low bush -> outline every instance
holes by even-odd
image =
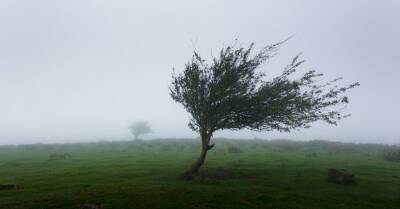
[[[384,153],[384,156],[385,160],[395,162],[400,162],[400,150],[395,150],[391,151],[388,151]]]

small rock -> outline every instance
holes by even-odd
[[[16,189],[16,185],[14,184],[0,184],[0,190],[9,190]]]
[[[345,169],[334,169],[330,168],[332,169],[328,169],[328,181],[339,184],[351,184],[355,183],[355,178],[351,171],[349,171]]]

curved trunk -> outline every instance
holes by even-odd
[[[199,171],[202,165],[204,164],[207,153],[207,152],[213,148],[215,144],[209,145],[209,144],[211,137],[211,136],[202,134],[202,147],[200,155],[198,159],[192,164],[191,169],[184,174],[184,177],[188,179],[190,179],[194,177]]]
[[[208,148],[206,148],[203,146],[199,157],[192,165],[192,166],[189,172],[192,176],[193,175],[197,174],[200,169],[200,168],[204,163],[208,150]]]

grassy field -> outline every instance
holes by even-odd
[[[17,189],[0,191],[0,209],[18,209],[81,208],[83,204],[101,204],[105,209],[154,208],[169,208],[173,209],[188,208],[204,209],[239,208],[302,209],[400,209],[400,162],[385,161],[383,156],[386,151],[396,148],[379,145],[360,145],[315,141],[307,142],[216,139],[216,147],[210,151],[200,176],[194,180],[188,181],[179,178],[180,174],[188,168],[198,155],[200,146],[197,140],[161,140],[126,142],[106,142],[58,145],[47,145],[41,144],[17,146],[0,146],[0,184],[11,183],[18,185]],[[342,168],[351,170],[355,174],[357,184],[351,185],[332,184],[326,181],[328,168]],[[230,147],[239,148],[239,152],[229,152]]]

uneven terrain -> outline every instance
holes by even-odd
[[[303,209],[400,209],[400,162],[390,161],[384,158],[385,154],[400,147],[366,144],[350,144],[319,141],[301,142],[282,140],[265,141],[261,140],[239,140],[215,139],[216,145],[210,152],[198,178],[190,181],[181,179],[180,175],[187,169],[196,158],[200,150],[199,140],[169,139],[159,139],[148,141],[83,143],[75,144],[43,144],[12,146],[0,146],[0,184],[16,184],[16,189],[0,190],[0,209],[45,209],[49,208],[68,209],[95,207],[109,209],[193,208],[200,209],[244,208]],[[345,185],[331,183],[326,180],[328,168],[347,169],[355,175],[356,184]]]

